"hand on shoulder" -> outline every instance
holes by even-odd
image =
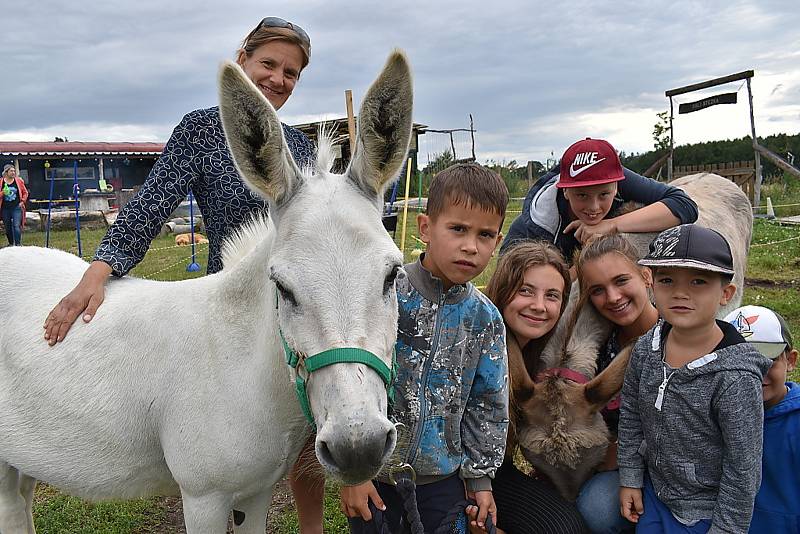
[[[584,245],[593,235],[606,235],[618,232],[616,221],[613,219],[605,219],[594,225],[588,225],[578,220],[573,221],[568,224],[563,231],[564,235],[573,231],[576,239]]]

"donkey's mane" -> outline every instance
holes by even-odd
[[[255,214],[249,222],[241,226],[225,240],[222,246],[222,253],[223,269],[228,270],[238,263],[254,249],[260,243],[267,237],[271,237],[274,230],[268,215],[264,213]]]
[[[318,139],[316,153],[316,161],[314,167],[318,174],[322,174],[331,172],[335,158],[332,148],[333,146],[333,132],[332,127],[323,123],[318,130]]]

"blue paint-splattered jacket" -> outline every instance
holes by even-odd
[[[209,240],[209,255],[207,272],[211,274],[222,269],[221,252],[222,243],[234,230],[258,213],[267,213],[267,204],[248,189],[236,170],[224,136],[218,107],[192,111],[177,126],[142,187],[120,212],[117,219],[99,245],[94,258],[110,265],[115,276],[123,276],[140,262],[168,217],[186,197],[191,189],[201,211]],[[299,131],[283,124],[283,130],[289,148],[299,167],[313,162],[314,149],[307,137]]]
[[[434,482],[458,472],[471,491],[491,490],[491,479],[503,461],[508,425],[508,381],[504,323],[496,307],[471,284],[455,286],[444,292],[441,281],[430,274],[419,261],[405,266],[406,274],[399,277],[397,283],[399,314],[397,349],[398,371],[393,414],[404,426],[394,458],[412,465],[417,474],[417,483]]]

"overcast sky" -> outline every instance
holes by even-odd
[[[473,113],[478,160],[546,160],[552,151],[557,158],[570,143],[587,136],[607,138],[619,151],[640,152],[651,148],[656,113],[669,108],[664,90],[754,68],[753,87],[757,134],[800,132],[800,4],[798,0],[596,1],[409,0],[401,3],[354,0],[343,2],[308,0],[281,1],[113,0],[95,1],[3,0],[4,31],[0,43],[3,71],[0,86],[0,140],[50,140],[59,135],[75,141],[165,141],[182,116],[191,110],[216,105],[216,71],[221,60],[233,57],[242,39],[263,16],[280,16],[303,26],[312,38],[312,61],[279,116],[291,124],[345,116],[344,89],[352,89],[356,106],[393,46],[406,50],[415,73],[415,121],[440,129],[467,127]],[[746,87],[740,82],[676,98],[676,105],[719,92],[739,91],[739,103],[681,116],[675,122],[676,143],[740,137],[750,132]],[[444,145],[444,137],[428,135],[427,146]]]

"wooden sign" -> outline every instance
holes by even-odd
[[[737,101],[737,93],[733,92],[734,93],[725,93],[706,98],[695,102],[679,104],[679,114],[685,114],[701,110],[719,104],[735,104]]]

